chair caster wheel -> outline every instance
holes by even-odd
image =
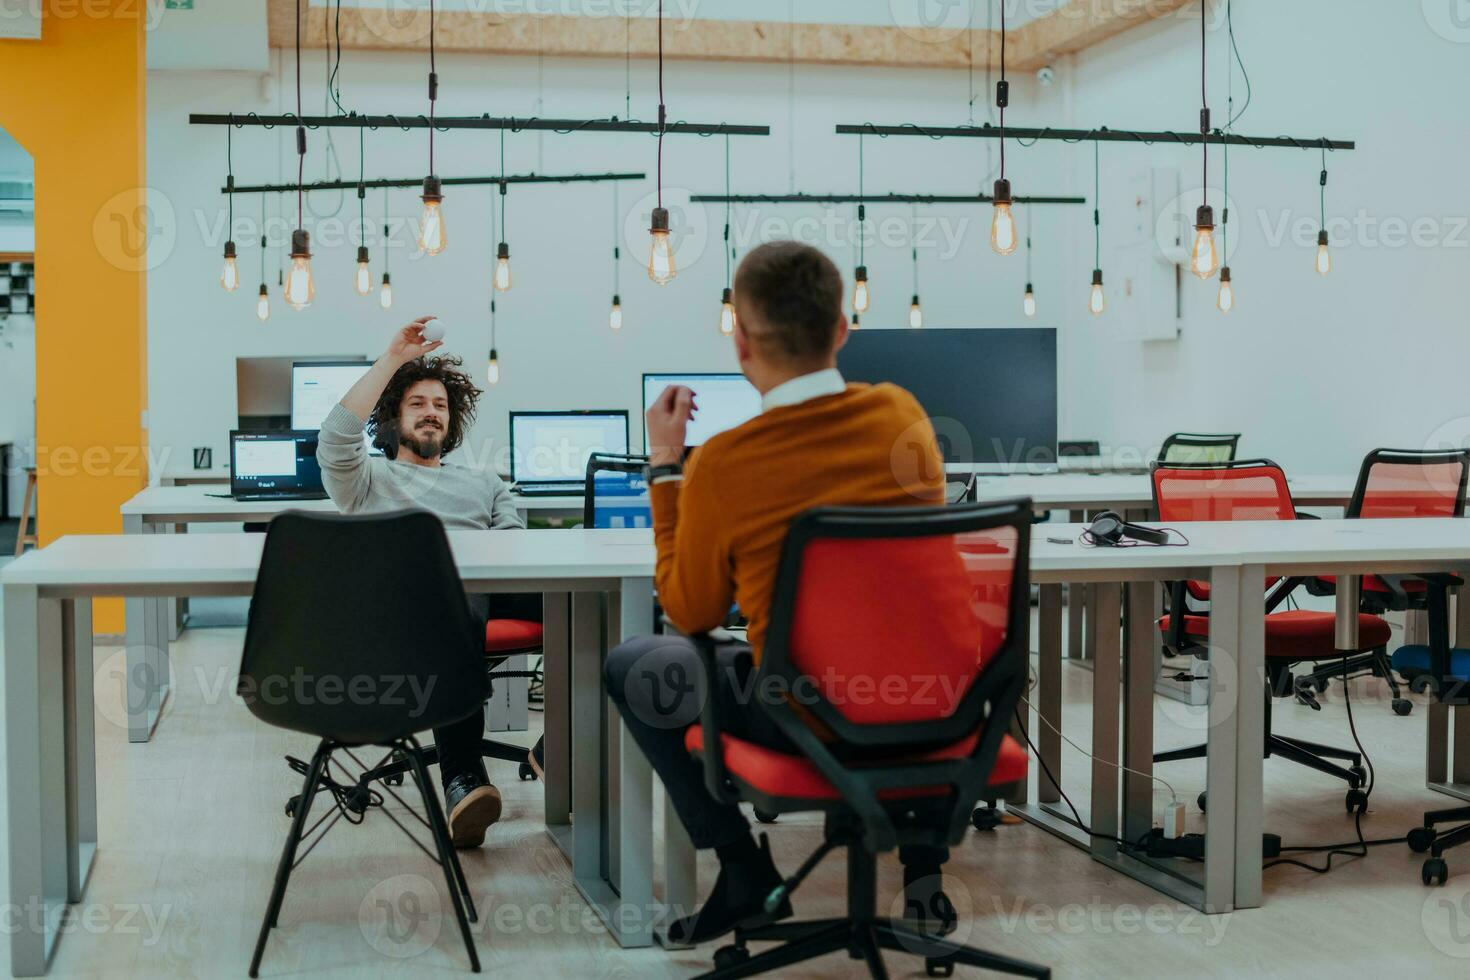
[[[1345,804],[1346,808],[1349,813],[1362,813],[1366,812],[1368,800],[1367,794],[1358,789],[1353,789],[1348,791],[1345,798]]]
[[[1436,885],[1444,885],[1448,877],[1448,870],[1447,863],[1441,858],[1430,858],[1425,861],[1421,870],[1421,877],[1423,884],[1427,886]]]
[[[1410,849],[1415,853],[1425,853],[1431,848],[1437,836],[1437,831],[1433,828],[1420,827],[1410,830],[1407,836],[1407,842]]]
[[[1366,785],[1368,775],[1366,769],[1360,765],[1355,765],[1350,767],[1348,771],[1356,778],[1356,782],[1353,787],[1355,789]]]
[[[925,960],[926,975],[930,977],[952,977],[955,969],[955,960],[951,958],[938,958],[930,957]]]
[[[1394,713],[1399,716],[1407,716],[1411,713],[1413,705],[1410,700],[1402,698],[1394,698],[1391,705]]]
[[[972,826],[978,831],[994,831],[1000,824],[1001,820],[999,810],[991,807],[977,807],[972,811],[971,818]]]
[[[1197,798],[1197,804],[1201,812],[1206,812],[1207,808],[1207,792],[1201,792]]]
[[[719,948],[715,952],[713,961],[716,970],[727,970],[741,965],[750,960],[750,953],[745,947],[732,945]]]
[[[292,796],[286,803],[284,809],[285,816],[294,819],[298,805],[300,800],[300,796]]]
[[[771,813],[755,807],[753,813],[760,824],[775,824],[778,820],[778,814]]]
[[[528,762],[524,762],[520,764],[518,771],[520,781],[535,781],[537,777],[534,770]]]
[[[402,786],[404,783],[404,775],[400,773],[384,776],[383,781],[385,785],[396,786]]]

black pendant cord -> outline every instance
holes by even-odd
[[[335,46],[335,60],[332,59],[333,38],[328,38],[327,48],[328,60],[331,65],[327,81],[327,92],[339,114],[346,114],[346,110],[341,101],[339,74],[342,60],[341,21],[341,0],[336,0],[334,22]]]
[[[357,194],[359,202],[359,224],[360,228],[359,241],[360,247],[366,248],[365,196],[366,198],[365,175],[365,130],[359,130],[359,154],[360,158],[359,179],[357,190]]]
[[[613,252],[614,263],[613,267],[614,277],[614,301],[620,305],[620,223],[621,219],[619,186],[614,182],[613,187],[613,220],[612,224],[614,245]]]
[[[297,136],[298,166],[297,195],[298,213],[297,230],[303,230],[304,178],[304,163],[306,148],[306,134],[304,126],[297,124]],[[296,0],[295,64],[296,78],[296,108],[298,121],[302,116],[301,39],[301,0]]]
[[[999,110],[999,127],[1000,179],[1005,180],[1005,112],[1008,101],[1008,86],[1006,66],[1007,33],[1006,4],[1003,0],[1000,6],[1001,16],[1001,77],[997,87],[997,106]]]
[[[732,249],[731,240],[731,217],[732,205],[728,199],[725,203],[725,219],[723,232],[725,267],[725,286],[728,290],[732,285],[731,280]],[[727,198],[731,193],[731,171],[730,140],[728,135],[725,140],[724,154],[725,176],[725,186]]]
[[[631,8],[625,8],[625,119],[631,118],[631,27],[632,19]]]
[[[1322,151],[1322,168],[1319,179],[1319,210],[1322,233],[1326,233],[1325,200],[1325,190],[1328,180],[1328,173],[1325,147]]]
[[[1101,269],[1100,256],[1100,168],[1099,143],[1094,143],[1094,211],[1093,215],[1095,232],[1095,269]]]
[[[438,80],[436,67],[435,26],[435,9],[433,0],[429,0],[429,46],[430,62],[429,85],[429,175],[435,175],[434,160],[434,142]]]
[[[917,230],[917,218],[916,207],[911,207],[911,246],[913,281],[913,292],[916,303],[920,292],[919,285],[919,272],[917,242],[918,235]]]
[[[497,343],[497,306],[493,289],[490,301],[491,327],[491,349],[492,353],[496,353]]]
[[[857,215],[858,225],[857,232],[859,256],[859,267],[865,267],[865,231],[866,209],[864,197],[865,191],[865,174],[864,141],[860,134],[858,141],[859,171]]]
[[[389,258],[391,251],[389,234],[390,235],[388,196],[386,187],[383,192],[383,214],[384,218],[383,233],[383,255],[385,277],[389,272]]]
[[[266,285],[266,255],[268,248],[266,209],[266,199],[263,194],[260,199],[261,252],[260,257],[260,278],[262,287]]]
[[[974,108],[977,96],[974,81],[974,0],[969,0],[967,28],[967,55],[969,124],[974,126]]]
[[[1029,286],[1032,280],[1032,243],[1030,231],[1029,216],[1028,217],[1028,230],[1026,238],[1026,278]]]
[[[233,126],[226,126],[227,140],[227,187],[233,190],[234,184],[232,154],[232,138]],[[231,192],[228,196],[228,209],[227,240],[233,240],[233,196]]]
[[[505,133],[503,129],[500,134],[500,168],[501,180],[499,184],[499,191],[500,205],[498,214],[499,228],[499,242],[505,242],[505,214],[507,199],[508,184],[505,179]]]
[[[1207,50],[1206,25],[1208,0],[1202,0],[1202,6],[1200,22],[1201,94],[1200,129],[1201,135],[1208,135],[1210,131],[1210,113],[1208,105],[1206,80]],[[1202,170],[1203,206],[1208,206],[1208,142],[1202,142],[1202,153],[1203,163]]]
[[[657,29],[658,37],[658,96],[659,100],[658,115],[656,188],[656,207],[662,210],[662,151],[667,117],[664,90],[663,6],[663,1],[659,0]]]
[[[1251,103],[1252,97],[1252,89],[1250,79],[1237,45],[1233,29],[1233,16],[1231,0],[1226,0],[1227,26],[1227,31],[1230,43],[1232,56],[1232,64],[1239,64],[1246,90],[1245,101],[1238,115],[1232,113],[1227,128],[1233,132],[1234,126],[1238,119],[1244,116]]]

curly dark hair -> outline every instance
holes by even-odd
[[[436,357],[420,357],[403,364],[395,373],[380,396],[367,422],[367,429],[374,445],[390,459],[396,458],[399,445],[400,413],[403,399],[410,388],[422,380],[436,380],[443,384],[448,395],[449,416],[441,453],[446,455],[461,445],[466,431],[475,418],[477,399],[482,392],[461,368],[463,363],[460,357],[447,355]]]

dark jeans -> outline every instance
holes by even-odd
[[[441,781],[445,785],[460,774],[471,773],[488,782],[481,749],[485,725],[485,711],[482,707],[460,721],[434,729],[434,742],[438,750]],[[526,595],[466,595],[472,614],[481,627],[490,619],[511,618],[541,621],[541,595]]]
[[[632,639],[611,651],[604,667],[606,689],[636,742],[664,784],[665,790],[696,848],[705,849],[734,844],[750,833],[749,824],[737,805],[717,801],[705,788],[702,764],[684,748],[685,730],[699,719],[702,706],[695,683],[700,671],[698,652],[690,639],[677,635],[655,635]],[[717,673],[711,694],[718,706],[726,733],[789,754],[798,751],[764,713],[747,701],[755,668],[749,646],[731,643],[717,649]],[[913,846],[901,848],[900,858],[905,865],[926,866],[941,865],[948,860],[948,848]]]

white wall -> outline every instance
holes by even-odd
[[[1447,35],[1451,4],[1386,4],[1369,0],[1301,0],[1291,3],[1241,3],[1235,12],[1236,36],[1255,92],[1237,131],[1252,135],[1325,136],[1358,140],[1356,152],[1330,154],[1327,208],[1334,251],[1334,270],[1326,280],[1313,273],[1320,154],[1287,150],[1232,150],[1230,197],[1236,310],[1223,318],[1214,307],[1217,285],[1186,277],[1183,336],[1175,343],[1145,344],[1119,335],[1122,324],[1084,313],[1092,249],[1090,215],[1079,213],[1068,284],[1064,381],[1072,426],[1124,444],[1154,445],[1170,430],[1242,431],[1242,452],[1272,458],[1297,472],[1353,471],[1368,449],[1465,442],[1470,426],[1464,364],[1470,355],[1464,285],[1470,262],[1463,161],[1470,149],[1463,95],[1470,80],[1470,30],[1453,42],[1435,31],[1423,11],[1438,15]],[[1075,124],[1189,130],[1198,123],[1198,19],[1168,18],[1161,24],[1126,35],[1076,57]],[[1118,261],[1116,216],[1128,206],[1128,176],[1152,165],[1174,163],[1184,170],[1183,188],[1199,190],[1199,151],[1103,145],[1104,266]],[[1216,124],[1224,122],[1227,40],[1212,5],[1210,91]],[[1069,151],[1078,185],[1091,182],[1091,153],[1080,147]],[[1274,240],[1283,219],[1289,229],[1302,218],[1307,240]],[[1219,201],[1221,157],[1211,154],[1212,197]],[[1405,241],[1420,222],[1425,243]],[[1245,88],[1236,71],[1237,109]]]
[[[327,245],[327,224],[310,216],[318,291],[314,307],[298,314],[280,302],[273,251],[268,276],[275,312],[264,327],[253,316],[258,279],[258,199],[238,197],[235,218],[243,286],[228,296],[216,284],[223,240],[225,131],[186,125],[189,111],[271,111],[253,77],[218,73],[154,72],[149,90],[149,182],[173,210],[174,243],[149,278],[150,421],[155,453],[166,447],[186,466],[191,447],[210,445],[222,459],[236,407],[234,357],[378,352],[392,329],[421,312],[441,315],[451,326],[450,346],[481,376],[489,341],[489,277],[495,241],[488,222],[491,188],[450,188],[445,205],[450,248],[436,259],[413,259],[411,228],[399,227],[391,245],[396,304],[390,314],[350,290],[357,237]],[[505,440],[508,409],[638,408],[642,371],[733,370],[730,342],[718,334],[723,208],[690,209],[679,278],[661,290],[644,275],[655,143],[649,136],[521,134],[506,137],[508,173],[647,170],[650,180],[620,186],[625,328],[617,335],[606,327],[612,284],[613,191],[609,184],[511,188],[508,225],[516,287],[500,301],[498,339],[505,380],[485,396],[471,445]],[[834,123],[909,119],[949,124],[969,119],[967,73],[798,68],[793,115],[785,66],[673,63],[666,70],[671,118],[771,124],[773,136],[731,141],[736,192],[856,191],[858,140],[833,134]],[[918,212],[947,219],[921,250],[921,285],[928,323],[934,326],[1019,326],[1025,262],[994,257],[987,246],[990,207],[949,207]],[[967,193],[990,189],[989,141],[865,140],[868,191]],[[440,57],[441,114],[537,112],[538,60],[461,56]],[[422,113],[425,67],[422,56],[347,52],[341,73],[344,103],[376,112]],[[562,117],[624,114],[622,62],[545,59],[542,115]],[[870,207],[869,225],[888,219],[896,239],[867,249],[875,304],[865,324],[905,325],[911,290],[907,206]],[[665,195],[723,190],[723,140],[670,136],[665,143]],[[235,174],[240,183],[295,178],[291,131],[235,130]],[[436,168],[441,176],[498,173],[498,134],[456,131],[436,137]],[[368,176],[418,176],[426,170],[426,134],[421,131],[367,133]],[[1045,298],[1059,295],[1066,271],[1056,261],[1066,219],[1054,208],[1034,214],[1037,289]],[[819,219],[822,208],[737,208],[736,230],[756,229],[741,251],[767,237],[788,237],[797,218]],[[1031,150],[1028,176],[1016,175],[1016,194],[1074,191],[1061,175],[1070,149],[1052,145]],[[856,262],[848,228],[854,209],[843,207],[835,233],[814,221],[804,234],[830,252],[848,275]],[[656,104],[651,64],[634,63],[634,116],[653,118]],[[382,270],[382,193],[369,192],[368,217],[375,280]],[[307,111],[320,111],[323,69],[320,52],[307,52]],[[356,133],[333,134],[343,170],[357,174]],[[393,191],[390,211],[397,222],[417,213],[416,190]],[[322,177],[325,133],[311,132],[307,181]],[[1044,300],[1037,326],[1056,326],[1061,304]],[[294,224],[294,200],[283,200],[289,217],[272,231],[279,244]],[[321,194],[309,203],[325,214],[337,206],[337,194]],[[1014,85],[1013,103],[1032,103],[1032,82]],[[356,222],[356,196],[347,193],[340,216]],[[1010,116],[1022,123],[1029,113],[1019,106]],[[984,91],[975,112],[984,121]]]

